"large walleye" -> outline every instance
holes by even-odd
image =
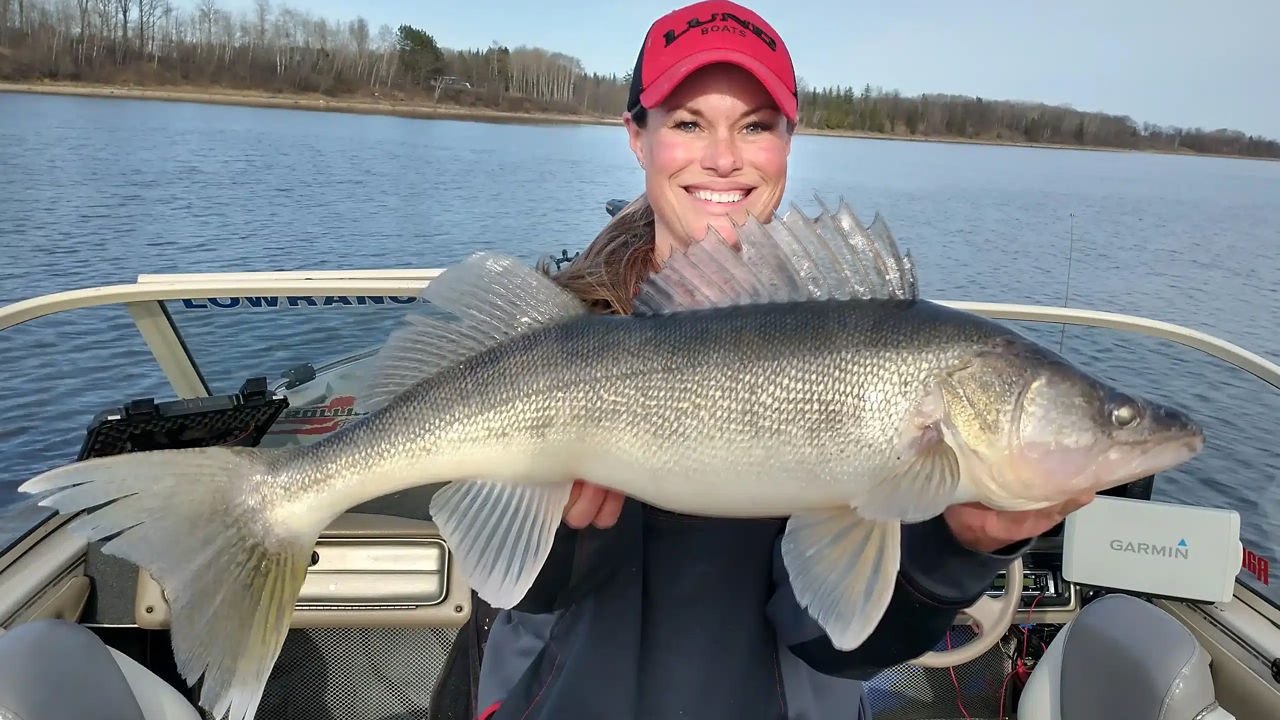
[[[217,716],[252,717],[281,646],[317,535],[340,514],[361,502],[411,486],[448,482],[429,507],[467,580],[492,605],[507,608],[522,598],[546,558],[574,478],[583,478],[671,511],[718,516],[789,516],[782,552],[798,598],[842,650],[859,646],[883,615],[899,566],[899,523],[925,520],[954,503],[978,501],[998,509],[1032,509],[1148,475],[1184,461],[1201,450],[1203,435],[1185,415],[1115,390],[999,324],[917,298],[915,272],[880,219],[864,228],[844,204],[812,220],[799,212],[741,228],[739,251],[714,235],[671,258],[641,290],[633,316],[597,316],[538,272],[496,254],[480,254],[448,270],[423,291],[435,314],[415,310],[382,348],[368,394],[375,412],[324,440],[303,449],[214,448],[147,452],[83,461],[44,473],[21,486],[27,492],[59,491],[40,501],[65,513],[97,508],[74,522],[74,529],[94,539],[116,534],[102,549],[148,570],[168,592],[176,664],[190,683],[203,676],[200,702]]]

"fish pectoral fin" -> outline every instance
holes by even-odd
[[[572,481],[519,484],[481,480],[453,482],[433,496],[430,507],[431,515],[468,582],[487,603],[497,608],[510,608],[521,600],[539,573],[549,553],[572,487]]]
[[[895,586],[900,558],[900,525],[894,520],[867,520],[851,508],[795,514],[789,520],[781,545],[783,559],[797,600],[826,632],[835,648],[846,651],[856,648],[869,636],[884,614]]]
[[[877,481],[869,485],[866,494],[855,503],[861,515],[872,518],[889,518],[907,522],[916,522],[936,516],[954,501],[960,480],[960,465],[955,451],[944,441],[940,430],[933,424],[923,429],[922,433],[901,449],[897,463]]]

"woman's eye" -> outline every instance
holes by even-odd
[[[747,125],[746,129],[748,133],[768,133],[773,127],[766,122],[758,121],[757,122],[753,122]]]
[[[681,121],[676,123],[675,127],[679,130],[686,132],[691,132],[697,130],[699,125],[694,121]]]

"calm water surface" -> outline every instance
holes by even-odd
[[[621,128],[489,124],[141,101],[0,94],[0,304],[73,288],[132,282],[139,273],[257,270],[442,267],[484,248],[534,259],[545,252],[578,251],[607,220],[602,203],[639,194],[642,180]],[[816,212],[812,195],[844,196],[867,222],[879,210],[916,260],[925,296],[937,299],[1046,303],[1132,313],[1207,331],[1274,360],[1280,357],[1280,289],[1280,163],[1255,161],[797,136],[793,143],[788,200]],[[1068,328],[1061,339],[1066,355],[1110,380],[1187,409],[1207,426],[1208,446],[1202,456],[1158,479],[1156,498],[1239,510],[1246,547],[1280,559],[1280,453],[1276,446],[1280,391],[1193,349],[1112,331]],[[113,307],[72,311],[0,332],[0,392],[6,419],[0,426],[0,508],[21,502],[12,488],[24,478],[74,458],[92,415],[133,397],[173,396],[124,309]],[[175,303],[172,311],[215,392],[233,392],[247,376],[278,374],[293,364],[328,359],[380,343],[398,315],[387,308],[328,307],[311,311],[191,309]],[[1019,329],[1057,347],[1060,326],[1019,324]]]

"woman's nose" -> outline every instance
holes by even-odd
[[[703,154],[702,167],[719,175],[726,176],[742,168],[741,152],[735,136],[731,133],[718,133],[712,135]]]

